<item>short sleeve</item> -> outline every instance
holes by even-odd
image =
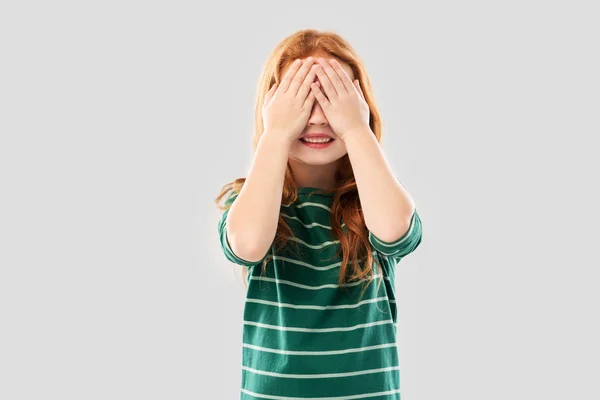
[[[421,220],[415,207],[408,230],[398,239],[393,242],[387,242],[382,240],[369,231],[368,236],[370,242],[374,249],[383,255],[390,257],[396,260],[401,259],[415,250],[421,242],[422,236],[422,227]]]
[[[218,225],[218,232],[220,240],[220,244],[223,252],[226,258],[231,262],[236,264],[245,266],[250,267],[261,264],[266,257],[268,253],[260,260],[255,262],[248,261],[241,258],[234,253],[230,245],[228,238],[226,226],[227,224],[227,216],[229,212],[230,208],[229,208],[223,212],[220,218]],[[226,199],[225,204],[226,205],[234,204],[233,203],[238,194],[239,193],[234,192]]]

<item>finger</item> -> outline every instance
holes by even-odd
[[[342,82],[340,77],[336,71],[332,67],[330,63],[325,59],[319,63],[320,64],[334,87],[338,95],[345,93],[347,93],[347,90]]]
[[[314,57],[308,57],[307,59],[303,60],[302,65],[296,73],[289,87],[286,92],[290,91],[290,94],[297,95],[299,90],[311,68],[314,63]]]
[[[328,99],[319,88],[318,85],[317,85],[313,83],[311,86],[312,90],[314,93],[316,99],[319,103],[323,109],[328,108],[330,107],[330,103]]]
[[[357,89],[357,90],[365,101],[366,101],[366,99],[363,92],[362,91],[361,86],[360,88],[360,83],[358,79],[357,78],[354,82]]]
[[[298,70],[301,66],[302,64],[302,60],[300,59],[296,59],[288,68],[280,84],[280,87],[283,92],[287,91],[291,83],[293,78]]]
[[[337,74],[341,82],[345,88],[348,93],[352,93],[354,90],[354,85],[352,81],[346,72],[338,61],[333,59],[328,62],[332,68]]]
[[[313,91],[311,90],[306,99],[303,105],[304,110],[305,109],[309,109],[309,113],[313,106],[315,99],[315,95]]]
[[[311,84],[315,81],[316,75],[316,71],[317,65],[313,63],[311,66],[309,71],[305,78],[303,83],[299,88],[297,93],[297,97],[304,99],[309,93],[311,88]],[[290,90],[292,90],[291,87]]]
[[[336,90],[326,73],[324,71],[323,67],[319,64],[316,68],[316,73],[319,80],[324,91],[328,98],[333,98],[338,95]]]

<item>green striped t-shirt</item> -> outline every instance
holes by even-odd
[[[248,284],[243,319],[241,400],[274,399],[340,399],[399,400],[401,396],[398,350],[396,346],[397,318],[394,273],[396,264],[420,245],[422,233],[421,221],[415,209],[408,231],[395,242],[385,242],[369,232],[369,240],[374,256],[382,265],[384,281],[377,290],[381,273],[374,262],[375,280],[371,282],[359,301],[359,296],[365,282],[353,282],[340,289],[337,282],[341,261],[340,257],[330,259],[339,248],[339,241],[331,234],[331,206],[333,195],[316,193],[316,188],[300,187],[297,201],[288,206],[281,205],[280,212],[296,236],[300,252],[298,256],[292,242],[275,254],[273,244],[265,256],[274,256],[268,261],[266,275],[261,275],[262,261],[250,262],[239,257],[232,251],[227,238],[226,220],[229,209],[222,214],[218,225],[221,247],[227,259],[248,269]],[[232,191],[225,204],[231,204],[238,195]],[[287,250],[292,244],[292,251]]]

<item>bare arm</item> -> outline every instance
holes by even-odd
[[[366,224],[369,230],[379,238],[387,242],[394,242],[407,232],[413,214],[415,210],[415,204],[411,196],[395,177],[385,158],[381,148],[370,128],[365,128],[364,130],[348,137],[345,141],[348,153],[353,169]]]
[[[254,262],[263,258],[270,247],[275,237],[280,210],[283,185],[291,143],[289,137],[281,132],[271,132],[265,131],[261,137],[249,172],[241,191],[231,206],[227,219],[226,227],[230,245],[234,253],[243,259]]]
[[[315,100],[314,95],[310,89],[310,85],[315,79],[314,59],[309,57],[304,60],[299,59],[288,68],[279,87],[275,83],[267,94],[263,107],[263,121],[265,129],[258,144],[250,170],[241,191],[231,206],[226,222],[227,234],[231,249],[238,257],[250,262],[256,262],[264,258],[275,238],[278,222],[285,174],[291,146],[305,127]]]

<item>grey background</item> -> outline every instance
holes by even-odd
[[[597,146],[599,102],[598,13],[592,1],[324,2],[216,2],[25,2],[7,1],[0,6],[0,399],[236,399],[239,395],[244,290],[239,269],[228,263],[220,251],[216,230],[219,213],[213,202],[223,184],[246,174],[251,162],[251,136],[255,88],[262,64],[279,40],[301,28],[332,29],[349,40],[365,61],[384,123],[383,151],[418,205],[425,233],[421,247],[398,265],[399,339],[403,400],[474,399],[598,399],[598,356],[598,179]]]

